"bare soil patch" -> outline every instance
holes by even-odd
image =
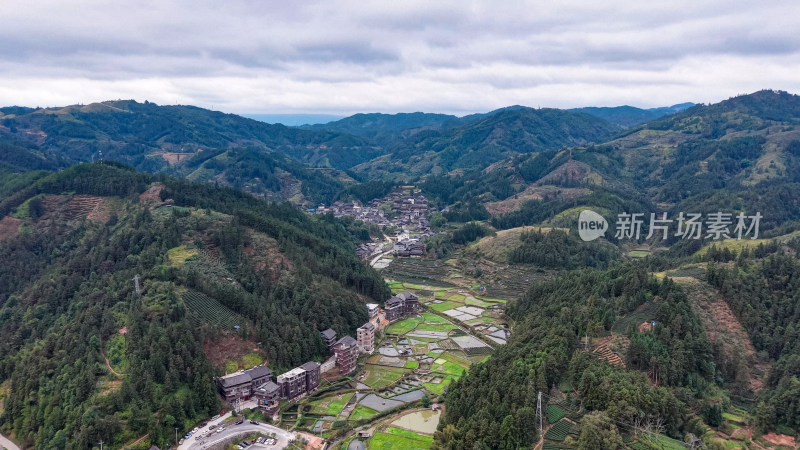
[[[179,163],[185,160],[194,156],[194,153],[182,153],[164,152],[160,154],[164,160],[168,162],[171,166]]]
[[[556,186],[530,186],[523,191],[502,201],[490,202],[485,204],[487,211],[494,215],[507,213],[519,209],[524,202],[530,200],[540,200],[546,197],[569,199],[590,193],[590,190],[585,188],[563,188]]]
[[[772,432],[765,434],[761,437],[766,441],[771,444],[785,447],[795,449],[795,438],[791,436],[781,434],[777,434]]]
[[[5,216],[0,221],[0,240],[9,239],[15,237],[19,234],[19,227],[23,222],[22,220],[8,216]]]
[[[150,185],[152,186],[139,196],[140,200],[140,203],[146,205],[150,203],[161,203],[161,199],[160,194],[164,187],[163,184],[157,182]]]
[[[231,360],[238,361],[244,356],[251,353],[261,353],[255,341],[250,340],[246,340],[234,335],[228,335],[214,340],[210,339],[206,339],[203,345],[204,352],[213,366],[221,368],[225,367],[226,361]]]
[[[687,289],[693,311],[701,320],[704,328],[710,340],[721,344],[725,354],[731,357],[739,353],[747,359],[747,366],[750,373],[749,380],[749,387],[754,393],[758,393],[765,383],[763,378],[768,368],[768,364],[757,357],[756,351],[746,331],[727,304],[712,287],[691,277],[674,277],[673,279]]]

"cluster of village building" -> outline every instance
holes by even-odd
[[[255,398],[260,408],[271,416],[278,412],[280,400],[293,400],[313,391],[319,387],[322,374],[336,367],[343,376],[355,370],[359,353],[372,354],[375,349],[375,337],[380,309],[378,304],[367,304],[369,321],[357,329],[357,340],[348,335],[338,339],[335,330],[327,329],[321,332],[321,337],[327,344],[331,357],[322,364],[311,361],[277,376],[273,382],[271,369],[263,364],[247,370],[240,371],[217,378],[216,383],[225,400],[230,403]],[[417,296],[408,291],[388,299],[385,304],[385,319],[391,322],[416,314],[419,310],[419,301]]]
[[[430,212],[428,201],[422,194],[405,194],[399,191],[395,191],[380,199],[374,199],[366,205],[362,205],[358,202],[336,202],[327,207],[323,204],[308,212],[314,212],[318,214],[332,214],[336,217],[350,216],[367,223],[376,224],[380,226],[393,226],[423,236],[432,235],[429,222]],[[390,203],[390,212],[385,211],[381,206]]]

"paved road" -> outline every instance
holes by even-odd
[[[20,450],[19,447],[10,440],[4,436],[0,434],[0,446],[4,447],[9,450]]]
[[[249,434],[260,432],[265,434],[272,433],[276,435],[278,442],[273,446],[267,447],[281,449],[287,446],[289,442],[294,439],[295,435],[294,433],[266,424],[253,425],[247,421],[239,425],[231,424],[225,425],[225,429],[220,433],[215,432],[208,438],[196,440],[192,436],[189,440],[179,447],[179,449],[194,450],[200,450],[209,448],[226,440],[234,436],[241,435],[242,438]]]

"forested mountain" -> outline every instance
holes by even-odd
[[[685,433],[703,434],[702,421],[696,417],[691,420],[689,412],[704,407],[701,399],[717,375],[713,361],[712,347],[696,317],[691,313],[685,293],[669,280],[660,282],[651,277],[643,266],[623,265],[608,271],[583,270],[575,271],[549,282],[534,285],[520,300],[509,305],[508,313],[517,323],[514,336],[493,357],[453,385],[447,395],[447,414],[436,436],[434,448],[505,448],[527,447],[536,441],[535,408],[538,391],[549,392],[552,387],[567,380],[579,394],[584,410],[603,413],[608,419],[601,428],[615,430],[617,436],[630,429],[617,430],[616,422],[634,424],[641,418],[658,417],[663,418],[664,432],[681,439]],[[651,332],[629,331],[630,347],[626,359],[631,367],[655,370],[650,376],[660,376],[663,385],[655,387],[644,373],[629,371],[600,360],[579,348],[579,339],[585,336],[599,336],[609,332],[621,317],[647,303],[654,303],[656,311],[654,317],[660,324]],[[677,396],[671,387],[685,387]]]
[[[147,159],[163,159],[165,153],[196,153],[198,149],[215,148],[254,148],[277,151],[312,165],[326,165],[342,168],[370,159],[372,149],[368,143],[352,136],[328,132],[310,132],[280,125],[272,125],[235,115],[212,111],[190,106],[159,106],[151,102],[139,103],[131,100],[32,110],[4,109],[0,121],[4,137],[36,144],[45,150],[56,150],[77,161],[89,161],[92,157],[99,158],[99,151],[103,151],[103,157],[138,167]]]
[[[0,141],[4,142],[0,164],[18,169],[44,169],[63,168],[78,162],[96,161],[101,159],[117,161],[151,172],[164,172],[235,187],[272,198],[314,202],[330,201],[349,177],[338,171],[312,170],[302,164],[324,167],[346,168],[381,154],[374,145],[355,136],[329,132],[313,132],[277,125],[272,125],[241,117],[189,106],[160,106],[147,102],[143,104],[132,101],[111,101],[89,105],[47,109],[0,108]],[[264,160],[253,167],[254,157]],[[253,168],[249,173],[244,166]]]
[[[664,107],[644,109],[630,106],[606,107],[587,107],[570,109],[570,111],[583,112],[596,116],[623,127],[629,127],[653,120],[663,116],[679,112],[689,108],[695,105],[694,103],[683,103],[668,107]]]
[[[476,121],[448,130],[419,132],[396,144],[388,154],[378,157],[367,163],[356,166],[354,170],[372,177],[415,179],[427,174],[440,175],[455,169],[480,169],[514,155],[546,151],[568,146],[584,145],[593,142],[602,142],[610,138],[619,131],[618,127],[608,122],[584,113],[577,113],[554,109],[536,109],[520,107],[506,109],[483,117]]]
[[[37,448],[86,448],[101,440],[116,448],[146,434],[152,444],[164,446],[176,426],[182,429],[214,414],[219,407],[212,380],[222,369],[213,367],[206,352],[219,339],[260,342],[271,367],[278,371],[327,356],[327,349],[318,332],[331,326],[341,334],[351,333],[366,320],[364,300],[383,301],[389,294],[381,276],[354,257],[354,246],[369,235],[364,226],[323,216],[312,217],[287,204],[271,204],[236,190],[140,173],[111,163],[78,165],[57,173],[37,172],[12,175],[2,178],[0,264],[0,377],[6,388],[0,429]],[[137,293],[133,278],[137,276],[141,293]]]
[[[416,112],[412,113],[384,114],[379,113],[357,114],[335,121],[323,124],[306,125],[299,128],[311,130],[324,130],[346,133],[369,139],[383,146],[390,146],[399,140],[407,138],[421,131],[441,129],[444,123],[459,120],[456,116],[451,115]]]
[[[566,226],[575,222],[578,209],[585,207],[598,208],[610,217],[627,210],[645,213],[667,211],[673,218],[681,211],[716,211],[762,213],[762,230],[796,228],[800,219],[800,149],[800,97],[782,92],[762,91],[711,105],[698,105],[685,111],[634,127],[619,137],[600,144],[537,152],[512,156],[485,169],[467,169],[440,175],[428,175],[420,186],[442,205],[452,205],[456,210],[469,203],[478,216],[492,215],[492,223],[499,228],[510,228],[524,225],[543,225]]]

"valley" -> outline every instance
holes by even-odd
[[[800,98],[782,91],[760,91],[714,104],[679,108],[637,123],[638,111],[575,111],[513,107],[466,117],[433,114],[357,115],[328,124],[292,128],[261,123],[200,108],[120,101],[48,109],[0,108],[0,371],[3,389],[0,431],[22,448],[90,448],[102,438],[108,448],[197,448],[276,438],[287,448],[590,448],[595,437],[615,448],[791,448],[796,445],[800,336],[796,293],[800,282],[800,171]],[[761,215],[759,232],[722,240],[705,233],[692,240],[673,231],[650,239],[647,219],[638,238],[617,238],[613,222],[624,214],[667,213],[671,219],[682,213]],[[578,233],[578,216],[587,209],[613,224],[603,237],[589,241]]]

